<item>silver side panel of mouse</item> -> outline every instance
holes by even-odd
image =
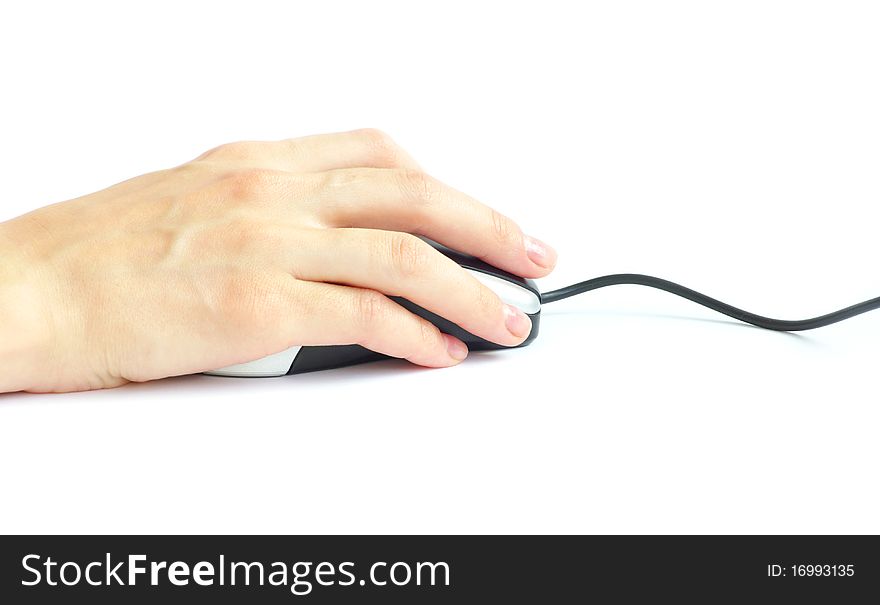
[[[466,269],[466,271],[494,292],[504,302],[518,308],[527,314],[531,315],[540,311],[541,305],[539,297],[532,291],[498,277],[481,272]]]
[[[284,351],[253,361],[229,366],[205,373],[211,375],[237,377],[265,377],[284,376],[288,371],[302,346],[294,346]]]

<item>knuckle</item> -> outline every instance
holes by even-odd
[[[189,179],[208,172],[205,164],[200,161],[201,157],[196,159],[159,172],[163,174],[172,175],[186,179]]]
[[[490,209],[490,215],[493,235],[498,243],[507,244],[514,235],[516,230],[511,220],[499,212],[493,209]]]
[[[249,308],[250,290],[250,282],[251,278],[245,275],[236,273],[225,278],[222,282],[218,294],[218,305],[224,316],[233,319],[240,319]]]
[[[196,159],[201,160],[221,159],[230,157],[234,148],[237,143],[225,143],[214,147],[206,151]]]
[[[383,149],[396,146],[396,144],[390,136],[385,132],[376,128],[363,128],[355,131],[355,135],[361,139],[366,144],[370,147],[377,149]]]
[[[243,149],[246,144],[244,141],[233,141],[231,142],[223,143],[215,148],[215,155],[227,156],[237,155]]]
[[[428,321],[423,320],[418,322],[419,328],[418,338],[419,350],[430,351],[435,349],[438,345],[438,340],[440,333],[439,329]]]
[[[427,268],[430,261],[429,252],[425,243],[413,235],[402,233],[395,233],[389,239],[389,255],[392,267],[400,278],[410,278],[423,274]]]
[[[228,198],[239,201],[247,201],[265,196],[277,181],[279,177],[277,171],[258,168],[247,168],[231,171],[222,178],[222,186]]]
[[[277,281],[268,275],[263,275],[250,273],[236,273],[226,277],[220,288],[218,305],[225,320],[240,328],[246,328],[256,333],[272,330],[282,316],[285,306],[282,301],[282,293]]]
[[[349,168],[350,169],[342,169],[330,170],[322,173],[317,177],[318,181],[318,189],[333,191],[343,190],[352,185],[365,178],[364,174],[361,170]]]
[[[499,310],[499,298],[489,288],[477,282],[474,296],[476,312],[485,317],[492,317],[497,315]]]
[[[438,202],[443,190],[442,186],[437,180],[422,171],[414,169],[406,169],[398,171],[401,191],[406,199],[412,203],[423,204],[430,204]]]
[[[224,144],[222,145],[216,146],[204,152],[195,159],[194,161],[210,160],[217,159],[223,155],[224,149],[228,144]]]
[[[255,306],[261,317],[260,324],[271,330],[278,331],[278,326],[286,315],[290,313],[290,298],[284,285],[286,280],[267,275],[265,278],[256,280],[255,297]]]
[[[357,135],[363,142],[367,149],[369,156],[374,163],[385,166],[395,166],[399,161],[401,156],[401,152],[399,147],[393,139],[385,132],[374,128],[367,128],[357,131]]]
[[[245,217],[237,216],[229,219],[216,229],[209,229],[205,231],[200,242],[200,249],[205,250],[213,250],[227,258],[242,258],[260,254],[265,250],[282,249],[287,243],[283,231],[265,222]]]
[[[354,317],[357,324],[362,330],[368,330],[384,318],[388,311],[387,306],[387,300],[385,296],[374,290],[363,290],[355,299]]]
[[[206,155],[227,160],[246,160],[257,156],[262,144],[256,141],[236,141],[222,144],[209,151]]]

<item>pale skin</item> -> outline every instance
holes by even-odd
[[[63,392],[105,388],[204,371],[251,360],[298,345],[356,344],[427,367],[455,366],[467,356],[466,345],[388,299],[402,296],[497,344],[515,346],[530,333],[530,319],[416,236],[421,235],[480,258],[511,273],[532,278],[546,276],[556,263],[556,253],[548,245],[524,234],[511,219],[427,175],[409,155],[381,131],[365,130],[267,142],[247,141],[220,146],[183,165],[137,177],[93,194],[55,204],[0,224],[0,391]]]

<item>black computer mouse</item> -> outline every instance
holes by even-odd
[[[260,359],[207,372],[212,375],[242,377],[272,377],[334,368],[390,358],[358,345],[332,345],[328,346],[296,346],[281,352]],[[529,345],[538,336],[541,306],[541,295],[534,281],[513,275],[490,265],[474,257],[454,251],[434,242],[429,242],[436,249],[456,262],[493,291],[506,303],[517,307],[530,317],[532,324],[530,335],[518,347]],[[443,332],[455,336],[464,342],[471,351],[492,350],[510,348],[487,341],[468,332],[457,325],[403,298],[391,297],[394,301],[434,324]]]

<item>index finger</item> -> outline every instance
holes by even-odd
[[[325,224],[332,227],[357,227],[406,232],[425,236],[456,250],[475,256],[499,268],[524,277],[542,277],[552,270],[556,261],[556,253],[551,247],[537,239],[524,234],[516,222],[494,209],[418,170],[408,169],[372,169],[357,168],[331,171],[309,177],[317,180],[314,188],[315,211]]]

